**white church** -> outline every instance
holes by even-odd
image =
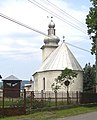
[[[40,68],[32,75],[34,79],[34,91],[42,91],[40,90],[47,91],[52,91],[51,85],[55,82],[55,78],[57,78],[65,68],[71,69],[77,72],[78,73],[77,78],[75,78],[73,83],[69,85],[69,91],[83,91],[83,72],[82,68],[70,50],[66,44],[64,40],[59,46],[58,44],[60,40],[56,35],[55,32],[55,24],[52,19],[48,26],[48,37],[47,35],[44,39],[44,44],[41,48],[42,52],[42,64]],[[60,89],[60,91],[63,91],[63,89]]]

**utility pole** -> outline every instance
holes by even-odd
[[[97,92],[97,37],[96,39],[96,94]]]

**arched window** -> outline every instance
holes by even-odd
[[[45,90],[45,78],[43,78],[43,90]]]

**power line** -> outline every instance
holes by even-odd
[[[64,42],[67,44],[73,47],[77,48],[86,52],[92,53],[90,51],[77,46],[71,44],[67,42]]]
[[[28,0],[29,2],[35,5],[45,11],[51,14],[62,21],[75,28],[78,30],[79,30],[85,34],[87,33],[85,32],[80,28],[78,26],[74,25],[69,21],[66,20],[62,17],[49,9],[39,3],[35,0],[33,0],[33,2],[30,0]]]
[[[49,9],[48,9],[44,6],[37,2],[38,1],[33,0],[33,2],[30,0],[26,0],[29,2],[35,5],[45,11],[51,14],[62,21],[66,23],[74,28],[75,28],[80,31],[84,33],[85,35],[86,33],[86,32],[82,30],[82,29],[75,25],[74,25],[70,22],[66,20],[62,17]]]
[[[44,33],[40,31],[30,27],[30,26],[27,25],[16,20],[1,13],[0,12],[0,16],[10,21],[20,25],[34,31],[46,36],[49,36]],[[91,52],[89,51],[84,49],[73,45],[69,43],[66,44],[68,44],[79,49],[83,50],[87,52]]]
[[[51,2],[47,0],[40,0],[43,2],[47,4],[48,6],[48,4],[53,7],[57,10],[61,12],[60,13],[64,14],[68,17],[73,20],[79,24],[83,26],[85,26],[82,22],[78,20],[69,14],[64,10],[63,10],[56,5]]]
[[[29,29],[41,34],[46,36],[48,35],[40,31],[30,27],[30,26],[27,25],[16,20],[8,16],[1,13],[0,12],[0,16],[15,23]]]
[[[14,55],[17,56],[25,55],[23,56],[27,55],[27,56],[38,53],[38,51],[32,52],[22,52],[16,51],[18,52],[12,53],[14,52],[13,50],[11,54],[11,50],[9,54],[7,50],[7,53],[3,52],[5,53],[0,53],[1,56],[5,54],[5,55],[14,56]],[[71,44],[67,42],[64,42],[67,44],[78,49],[83,50],[81,51],[92,53],[90,51],[77,46]]]

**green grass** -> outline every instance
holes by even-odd
[[[23,100],[16,98],[6,98],[5,100],[4,98],[4,108],[13,106],[17,105],[15,106],[23,106]],[[0,107],[2,107],[3,106],[3,102],[1,98],[0,103]]]
[[[64,118],[64,117],[76,115],[89,112],[97,111],[97,107],[87,107],[81,106],[83,107],[78,107],[72,108],[61,110],[46,111],[40,112],[36,112],[32,114],[19,116],[11,117],[0,118],[0,120],[28,120],[26,119],[31,120],[47,120],[59,118]]]
[[[51,101],[50,99],[46,100],[42,100],[44,101],[38,100],[33,100],[32,103],[33,101],[32,107],[33,109],[47,107],[52,107],[56,106],[56,105],[55,101]],[[4,102],[4,108],[16,105],[17,106],[23,106],[24,104],[24,100],[22,99],[15,99],[17,98],[13,99],[9,99],[11,98],[7,99],[7,97]],[[27,98],[26,100],[26,104],[27,108],[30,108],[31,102],[30,98]],[[62,106],[67,104],[67,102],[63,101],[58,101],[57,104],[57,106]],[[0,102],[0,107],[2,107],[3,103],[2,99]]]

